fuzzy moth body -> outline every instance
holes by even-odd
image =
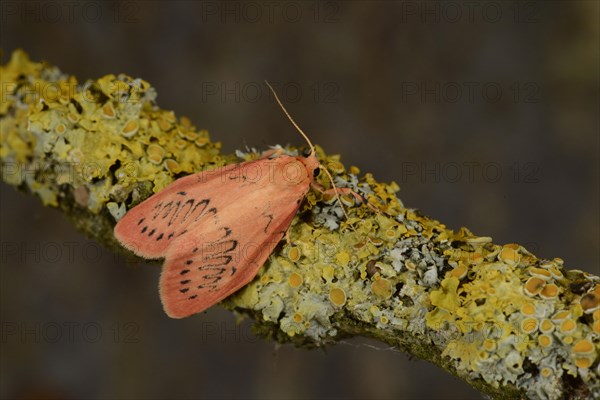
[[[286,232],[312,182],[319,163],[312,152],[307,158],[282,155],[232,165],[181,178],[130,210],[116,225],[114,233],[123,246],[143,258],[166,258],[160,279],[160,297],[166,313],[172,318],[182,318],[202,311],[217,303],[247,284],[252,280]]]

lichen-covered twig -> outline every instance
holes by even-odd
[[[255,318],[257,332],[281,342],[291,342],[304,346],[322,346],[356,334],[373,337],[445,369],[495,398],[587,398],[600,396],[600,278],[581,271],[564,269],[562,259],[541,260],[517,244],[496,245],[487,237],[477,237],[464,227],[456,232],[414,210],[406,209],[396,197],[397,185],[378,183],[369,173],[361,176],[357,167],[344,168],[337,156],[326,155],[318,148],[319,158],[334,176],[338,187],[348,187],[364,196],[379,213],[347,196],[341,197],[349,215],[346,220],[337,201],[310,191],[290,229],[290,244],[282,242],[253,282],[225,302],[224,306]],[[110,75],[82,85],[48,64],[31,62],[23,51],[16,51],[1,69],[0,134],[3,181],[38,195],[46,206],[60,207],[82,231],[111,248],[119,249],[112,235],[115,218],[180,176],[257,156],[254,152],[222,156],[219,143],[210,141],[207,131],[197,130],[188,119],[156,107],[154,90],[144,80]],[[321,177],[320,184],[328,186],[328,179]]]

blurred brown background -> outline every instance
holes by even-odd
[[[519,242],[541,257],[562,257],[568,267],[599,273],[599,3],[595,1],[511,2],[378,2],[360,1],[326,2],[151,1],[135,2],[1,1],[1,46],[7,54],[22,47],[36,60],[45,59],[83,81],[110,73],[125,73],[148,81],[157,89],[159,106],[190,117],[199,128],[207,128],[229,153],[246,145],[264,148],[273,144],[304,144],[267,93],[262,80],[269,79],[282,94],[290,111],[317,144],[380,180],[399,182],[401,200],[456,229],[463,225],[500,243]],[[278,347],[251,335],[248,322],[236,328],[233,316],[219,307],[184,321],[169,320],[162,312],[157,292],[158,266],[130,265],[82,237],[59,213],[1,184],[1,317],[2,321],[0,391],[1,398],[365,398],[482,398],[473,389],[437,368],[390,350],[374,350],[383,345],[358,338],[320,352]]]

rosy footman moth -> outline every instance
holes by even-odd
[[[144,258],[165,258],[159,285],[160,297],[166,313],[173,318],[183,318],[202,311],[214,305],[250,282],[287,231],[305,196],[319,171],[319,165],[313,144],[290,116],[273,90],[269,85],[283,111],[309,144],[311,151],[307,157],[294,157],[275,152],[260,159],[227,166],[181,178],[127,212],[114,229],[115,236],[123,246]]]

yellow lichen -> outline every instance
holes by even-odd
[[[293,262],[297,262],[300,258],[301,253],[299,248],[297,247],[290,247],[287,254],[289,259]]]
[[[463,263],[461,263],[455,268],[450,272],[450,275],[459,279],[463,279],[467,274],[468,270],[467,266]]]
[[[405,263],[405,267],[410,271],[415,271],[416,269],[416,265],[413,261],[407,260]]]
[[[139,122],[136,120],[129,120],[122,129],[121,132],[124,137],[129,138],[136,134],[139,128]]]
[[[559,289],[557,285],[551,283],[544,286],[540,293],[540,296],[545,299],[552,299],[558,296],[559,292]]]
[[[181,167],[179,163],[175,160],[171,159],[165,159],[163,164],[166,170],[174,174],[181,172]]]
[[[565,336],[562,338],[562,342],[568,345],[572,344],[574,341],[574,340],[573,336]]]
[[[534,315],[536,311],[536,308],[534,304],[527,302],[528,303],[524,303],[521,308],[521,312],[522,314],[530,316],[530,315]]]
[[[116,118],[116,113],[112,103],[108,102],[102,108],[102,115],[103,117],[108,119],[112,119]]]
[[[575,365],[579,368],[585,369],[589,368],[592,364],[593,363],[593,359],[590,357],[577,357],[575,360]]]
[[[343,164],[336,160],[334,160],[329,162],[328,162],[327,166],[330,171],[335,174],[342,174],[345,170]]]
[[[551,333],[554,329],[555,327],[551,320],[547,319],[543,319],[540,324],[540,326],[539,328],[541,332],[546,333]]]
[[[330,283],[333,280],[335,271],[333,267],[329,265],[324,266],[322,272],[322,277],[324,278],[326,282]]]
[[[536,277],[546,280],[548,280],[552,278],[552,274],[547,270],[546,269],[531,267],[533,268],[529,268],[528,273],[533,276]]]
[[[563,311],[559,311],[554,314],[551,319],[555,322],[563,321],[565,319],[570,317],[571,315],[570,311],[568,310],[561,310]]]
[[[525,318],[521,323],[520,328],[521,326],[521,331],[529,334],[537,330],[538,326],[538,322],[537,319],[533,318]]]
[[[330,301],[336,306],[340,307],[344,305],[346,302],[346,294],[344,290],[338,287],[335,287],[330,289],[329,296]]]
[[[548,347],[553,344],[553,340],[551,336],[544,334],[543,334],[538,337],[538,343],[543,347]]]
[[[147,149],[146,151],[148,156],[149,161],[156,165],[159,165],[162,161],[165,154],[165,150],[159,145],[155,144],[150,144]]]
[[[495,351],[497,347],[497,345],[496,340],[490,339],[485,339],[483,342],[483,347],[486,351],[491,352]]]
[[[392,285],[390,281],[384,278],[380,278],[375,280],[371,285],[371,289],[375,295],[384,299],[390,298],[392,294]]]
[[[518,264],[521,258],[519,252],[518,253],[519,246],[515,244],[508,244],[503,247],[498,256],[500,260],[511,265],[514,265]]]
[[[546,281],[540,278],[534,277],[528,279],[524,286],[524,292],[528,295],[533,297],[534,296],[540,293],[546,284]]]
[[[558,279],[564,278],[562,273],[558,268],[554,267],[553,267],[548,270],[552,273],[553,278]]]
[[[567,320],[562,321],[560,325],[560,332],[563,333],[569,333],[573,332],[576,328],[576,323],[574,320],[570,319],[565,319]]]
[[[291,287],[296,288],[302,285],[303,281],[303,280],[302,276],[297,273],[292,273],[289,278],[289,283]]]
[[[347,266],[350,261],[350,256],[347,252],[343,251],[336,255],[336,258],[337,264],[343,267]]]
[[[594,346],[592,342],[587,339],[581,339],[572,347],[572,351],[573,353],[582,354],[586,354],[593,353],[594,351]]]
[[[436,306],[447,311],[454,312],[456,311],[460,304],[460,300],[458,295],[457,290],[459,283],[458,278],[454,277],[448,277],[443,280],[441,284],[441,288],[438,290],[431,291],[430,298],[432,305]]]

